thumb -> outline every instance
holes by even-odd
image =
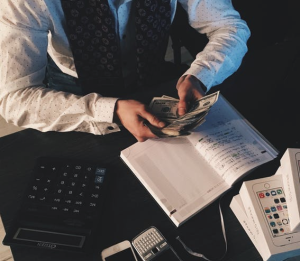
[[[184,115],[187,111],[187,103],[185,99],[180,99],[177,106],[178,106],[178,107],[177,111],[179,116],[180,116]]]
[[[151,125],[159,128],[163,128],[166,124],[162,121],[156,117],[156,116],[149,112],[146,112],[142,115],[141,116],[148,121]]]

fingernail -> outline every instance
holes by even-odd
[[[181,115],[185,114],[186,110],[183,108],[179,108],[178,110],[178,114]]]
[[[165,125],[165,123],[163,122],[159,122],[158,125],[160,128],[164,127]]]

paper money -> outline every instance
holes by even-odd
[[[172,119],[177,119],[178,117],[177,112],[177,108],[178,100],[175,99],[173,100],[162,98],[160,98],[154,97],[151,102],[150,107],[155,115],[161,119],[165,118]]]
[[[192,103],[188,111],[185,115],[181,116],[177,115],[177,107],[179,100],[172,97],[165,96],[159,97],[154,97],[149,105],[153,113],[166,123],[166,126],[163,128],[157,128],[147,123],[146,124],[149,128],[156,136],[161,137],[174,137],[186,135],[190,134],[190,131],[205,122],[205,118],[213,105],[218,99],[219,91],[212,94],[206,96]]]
[[[219,94],[219,92],[216,92],[210,95],[205,96],[202,98],[193,103],[189,111],[189,112],[193,111],[202,110],[208,107],[210,107],[217,101]]]

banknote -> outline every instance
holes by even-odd
[[[153,98],[150,104],[150,107],[152,111],[155,115],[161,119],[165,118],[176,119],[178,118],[177,109],[177,105],[179,101],[175,99],[173,100],[172,100],[165,98],[160,98],[157,97]]]
[[[193,102],[190,106],[189,111],[184,115],[180,117],[177,113],[177,107],[179,100],[175,98],[167,96],[158,97],[154,97],[149,105],[153,113],[166,123],[166,126],[163,128],[157,128],[147,123],[146,124],[149,128],[156,136],[161,137],[174,137],[186,135],[190,134],[192,130],[205,122],[205,118],[209,112],[210,109],[217,100],[219,95],[219,91],[218,91]]]
[[[205,96],[202,98],[193,103],[189,111],[190,112],[200,110],[202,110],[206,108],[210,107],[217,101],[219,94],[219,92],[215,92],[215,93]]]

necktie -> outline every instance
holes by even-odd
[[[160,78],[159,73],[163,71],[161,67],[163,64],[165,51],[166,51],[168,36],[168,32],[170,29],[170,19],[171,9],[169,0],[146,0],[144,1],[137,1],[136,6],[136,25],[137,59],[137,69],[138,77],[137,84],[140,86],[145,86],[154,84],[156,79]]]

